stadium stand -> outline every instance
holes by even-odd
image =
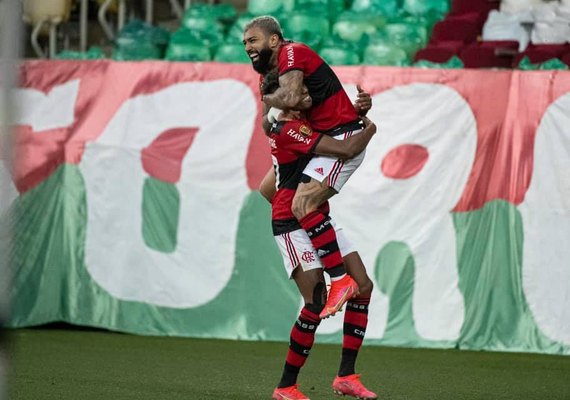
[[[277,0],[205,1],[184,2],[188,7],[184,10],[179,0],[170,0],[169,13],[156,12],[157,7],[163,9],[167,1],[139,1],[139,16],[131,11],[137,0],[91,0],[91,5],[96,4],[98,14],[103,6],[117,14],[122,3],[126,4],[129,21],[111,40],[88,43],[97,46],[88,52],[78,52],[58,35],[63,48],[57,58],[95,59],[105,54],[116,60],[164,59],[175,61],[211,61],[245,63],[250,62],[242,48],[241,41],[245,24],[257,15],[271,14],[280,19],[286,37],[306,43],[319,52],[331,65],[380,65],[455,68],[461,65],[467,68],[519,68],[526,69],[561,68],[570,62],[570,0]],[[73,0],[49,0],[66,4],[66,11],[59,20],[59,24],[74,16]],[[40,44],[34,43],[34,55],[41,57],[48,56]],[[148,19],[154,15],[158,18],[154,26]],[[148,10],[149,4],[154,4],[155,13]],[[35,0],[25,0],[25,4],[32,4]],[[49,56],[55,55],[55,50],[51,50]]]
[[[54,57],[56,53],[57,26],[69,19],[71,8],[71,0],[23,0],[23,17],[24,21],[33,27],[30,37],[31,44],[35,52],[38,57],[46,57],[46,54],[39,44],[38,39],[38,35],[49,35],[49,56]]]

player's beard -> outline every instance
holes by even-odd
[[[257,61],[252,61],[252,65],[255,71],[263,75],[265,75],[270,69],[270,60],[272,56],[272,50],[268,47],[258,52],[258,57]]]

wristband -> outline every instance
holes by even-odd
[[[271,123],[273,123],[277,122],[277,120],[282,111],[283,110],[273,107],[271,107],[267,114],[268,121]]]

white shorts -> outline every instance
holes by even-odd
[[[365,150],[353,158],[345,161],[335,158],[323,156],[313,156],[305,168],[303,173],[322,183],[326,178],[329,187],[333,188],[336,192],[340,192],[341,189],[350,177],[363,161],[365,156]],[[342,140],[359,133],[363,130],[354,130],[333,137],[334,139]]]
[[[306,232],[302,228],[294,231],[280,235],[274,236],[283,258],[285,268],[290,279],[294,270],[299,264],[305,272],[306,271],[323,267],[320,259],[316,253]],[[355,251],[353,245],[346,237],[342,228],[337,225],[331,220],[331,224],[335,230],[340,252],[343,257]]]

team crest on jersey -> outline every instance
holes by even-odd
[[[312,132],[311,128],[306,125],[301,125],[299,129],[299,131],[302,135],[306,137],[311,136],[313,132]]]

